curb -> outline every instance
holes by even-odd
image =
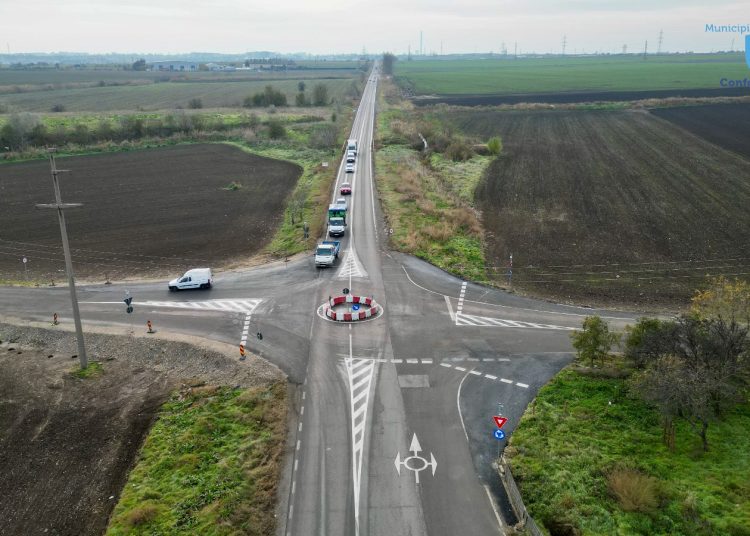
[[[381,308],[371,297],[365,297],[346,295],[344,296],[337,296],[331,299],[324,307],[325,315],[332,320],[343,322],[350,322],[362,320],[376,316]],[[343,313],[334,311],[331,307],[345,303],[360,304],[366,306],[363,311],[355,312],[347,312]]]

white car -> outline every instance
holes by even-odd
[[[170,291],[174,291],[186,289],[210,289],[213,284],[213,280],[212,273],[210,268],[199,268],[188,270],[182,277],[171,280],[168,285]]]
[[[345,172],[348,173],[354,173],[354,169],[355,167],[354,163],[347,163],[345,167]]]

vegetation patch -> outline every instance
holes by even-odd
[[[563,371],[541,390],[515,430],[506,454],[511,458],[514,474],[531,515],[553,535],[563,533],[564,527],[573,527],[577,534],[603,534],[746,535],[750,521],[750,458],[740,455],[750,450],[750,404],[739,405],[727,413],[724,419],[709,428],[710,450],[702,452],[700,440],[685,422],[677,423],[675,449],[671,451],[662,443],[663,431],[659,413],[639,400],[627,396],[626,380],[583,374],[569,368]]]
[[[75,369],[72,373],[75,377],[83,379],[99,376],[103,371],[103,367],[101,363],[97,361],[92,361],[88,363],[86,368],[80,368]]]
[[[377,149],[375,164],[377,183],[388,226],[394,230],[390,242],[396,249],[418,256],[437,266],[461,277],[479,280],[484,279],[484,257],[482,243],[482,231],[477,214],[472,205],[473,191],[490,159],[474,153],[472,141],[457,137],[453,139],[441,129],[441,125],[426,117],[418,116],[411,109],[399,106],[398,101],[393,99],[393,88],[386,85],[386,94],[381,100],[381,111],[378,118]],[[451,153],[451,148],[467,149],[466,154]],[[425,148],[420,133],[428,144]]]
[[[111,536],[137,533],[162,534],[228,534],[273,535],[276,529],[275,517],[276,495],[285,435],[285,385],[277,382],[270,389],[258,388],[243,390],[221,387],[200,387],[174,394],[162,408],[147,438],[111,518],[107,532]]]

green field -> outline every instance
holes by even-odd
[[[701,54],[703,55],[651,56],[644,60],[641,56],[530,58],[510,59],[397,61],[395,74],[398,84],[418,94],[461,95],[570,92],[579,91],[612,91],[702,88],[719,88],[720,78],[743,79],[749,75],[743,56],[739,54]]]
[[[670,452],[662,442],[662,429],[657,411],[628,396],[624,380],[584,375],[574,370],[565,370],[541,390],[514,432],[506,454],[510,456],[514,475],[532,517],[553,534],[602,535],[747,536],[750,532],[750,406],[745,404],[729,411],[721,422],[712,423],[708,430],[710,449],[702,453],[700,438],[683,421],[676,427],[676,452]],[[635,498],[630,505],[617,497],[612,474],[622,471],[640,476],[642,485],[631,491]]]
[[[298,90],[298,83],[304,80],[309,98],[315,84],[323,83],[328,86],[329,97],[340,102],[352,95],[352,86],[359,78],[346,77],[329,79],[312,78],[287,80],[268,80],[204,81],[153,83],[141,85],[130,85],[55,89],[43,91],[33,91],[0,95],[0,104],[10,112],[50,112],[53,106],[60,105],[68,112],[102,112],[132,110],[148,111],[186,108],[190,100],[196,98],[201,99],[204,108],[236,108],[241,106],[244,98],[261,91],[269,84],[286,93],[289,104],[294,104],[294,97]]]

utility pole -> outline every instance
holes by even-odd
[[[64,212],[65,208],[66,209],[79,207],[83,205],[79,203],[62,203],[60,191],[59,187],[58,174],[68,170],[58,170],[55,163],[54,154],[55,149],[49,149],[50,156],[51,173],[55,197],[55,204],[37,204],[36,208],[51,208],[57,210],[61,234],[67,274],[75,325],[78,347],[78,354],[81,368],[86,369],[88,362],[86,354],[80,315],[76,293],[74,275],[70,250],[68,240]]]
[[[442,57],[443,53],[443,42],[441,39],[440,44],[440,54]]]
[[[623,44],[622,50],[622,54],[624,55],[627,54],[627,44]]]
[[[646,39],[645,43],[643,57],[645,59],[647,58],[648,42]]]
[[[423,33],[424,32],[420,31],[420,55],[422,56],[424,55],[423,40]]]
[[[660,30],[658,39],[657,54],[658,55],[660,55],[661,54],[663,38],[663,30]]]
[[[568,36],[564,35],[562,41],[562,55],[564,56],[566,51],[567,37]]]
[[[514,58],[517,59],[517,40],[514,44]]]

